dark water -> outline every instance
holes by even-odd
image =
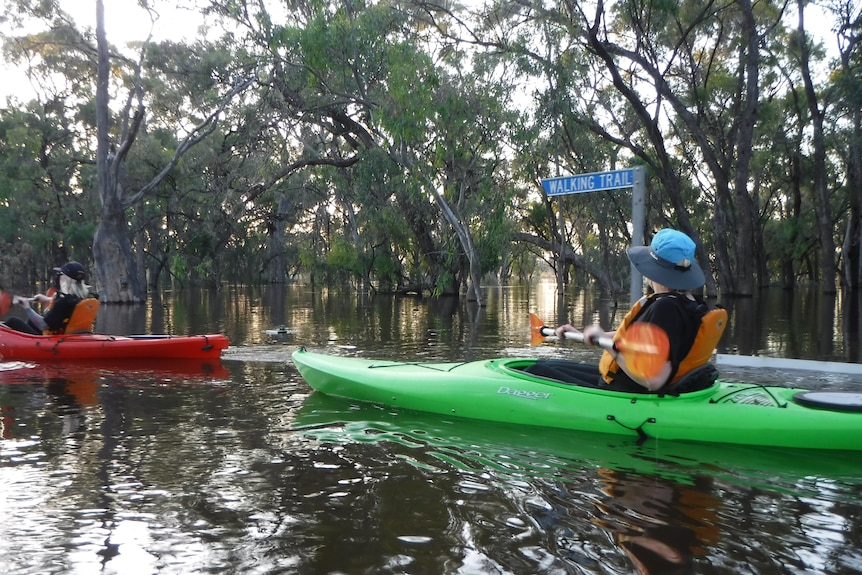
[[[362,406],[312,393],[287,359],[299,345],[328,353],[388,358],[457,360],[512,355],[594,358],[596,351],[574,345],[548,344],[530,349],[528,312],[535,311],[552,325],[561,318],[614,325],[624,312],[589,294],[571,294],[560,307],[551,285],[490,289],[488,308],[476,311],[463,302],[361,297],[355,294],[302,287],[185,292],[152,301],[147,308],[103,306],[97,327],[105,333],[226,333],[233,343],[220,364],[174,363],[56,366],[0,363],[0,518],[0,569],[6,573],[410,573],[414,574],[531,573],[862,573],[862,456],[855,454],[685,444],[489,424]],[[781,292],[755,301],[735,302],[724,351],[812,359],[859,360],[858,317],[849,303]],[[821,388],[859,388],[854,376],[738,370],[725,375]],[[263,330],[284,325],[285,335],[267,336]]]

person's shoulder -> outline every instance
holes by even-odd
[[[688,307],[690,303],[694,303],[693,301],[688,299],[686,295],[678,292],[664,292],[664,293],[653,295],[654,300],[650,307],[659,308],[677,308]]]
[[[61,292],[57,294],[56,299],[65,303],[70,304],[77,304],[81,299],[80,297],[74,294],[69,294]]]
[[[702,315],[702,303],[692,299],[685,294],[677,292],[668,292],[655,296],[655,300],[646,311],[652,314],[661,315],[676,315],[680,316],[695,315]]]

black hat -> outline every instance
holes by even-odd
[[[627,254],[634,267],[648,278],[673,290],[690,290],[702,287],[705,282],[705,274],[695,260],[695,243],[685,234],[676,230],[668,229],[662,229],[654,236],[650,246],[633,247],[627,250]]]
[[[67,276],[77,281],[83,281],[86,277],[86,270],[83,265],[74,261],[70,261],[60,268],[54,268],[53,271]]]

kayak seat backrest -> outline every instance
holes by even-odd
[[[667,391],[663,394],[676,396],[683,393],[698,391],[705,389],[713,385],[717,381],[719,374],[717,367],[712,363],[708,363],[693,370],[685,375]]]
[[[94,329],[94,324],[99,307],[99,301],[95,298],[86,298],[77,304],[65,328],[65,334],[84,333],[92,333]]]

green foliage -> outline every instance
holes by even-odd
[[[362,269],[358,252],[355,247],[343,238],[337,237],[334,241],[327,254],[326,259],[326,263],[335,275],[340,275],[344,274],[348,277],[355,274],[361,273]]]
[[[472,241],[481,273],[532,275],[539,255],[550,259],[537,245],[559,245],[561,215],[568,243],[598,268],[626,274],[624,250],[630,239],[630,203],[624,191],[542,202],[540,178],[640,165],[649,167],[648,230],[687,222],[710,250],[719,238],[715,222],[727,220],[730,234],[739,228],[745,199],[757,207],[757,234],[773,279],[790,267],[804,274],[815,257],[817,241],[808,118],[798,70],[798,38],[784,27],[781,3],[756,3],[752,13],[763,39],[749,181],[734,190],[739,158],[746,42],[740,5],[694,1],[618,2],[602,14],[587,13],[596,5],[522,2],[489,5],[480,22],[455,5],[450,15],[425,4],[356,0],[334,4],[320,0],[290,2],[285,15],[268,14],[263,3],[229,0],[207,5],[206,12],[225,25],[223,36],[140,45],[145,118],[120,177],[127,197],[146,186],[170,160],[189,127],[200,123],[238,78],[255,75],[258,85],[221,111],[221,122],[205,141],[187,152],[165,180],[128,212],[130,233],[151,274],[162,268],[181,281],[241,281],[306,272],[336,282],[371,282],[385,289],[418,288],[440,295],[464,286],[470,266],[458,230]],[[86,259],[98,219],[95,173],[92,37],[46,3],[18,1],[13,6],[44,19],[33,34],[4,34],[3,52],[8,61],[25,65],[40,88],[38,99],[0,108],[0,241],[28,255],[29,274],[72,255]],[[828,174],[839,241],[856,191],[845,186],[862,98],[859,50],[848,47],[845,58],[817,88],[827,103]],[[118,108],[135,92],[134,55],[126,60],[113,58],[112,97]],[[597,16],[608,58],[621,74],[614,78],[585,32]],[[112,109],[110,139],[115,147],[132,118]],[[536,243],[512,245],[518,232],[531,235]],[[456,222],[446,219],[443,208],[452,209]],[[826,57],[815,51],[816,62],[825,67]]]
[[[75,138],[69,127],[69,112],[58,100],[43,105],[33,102],[25,107],[0,109],[0,237],[19,252],[30,254],[30,260],[21,263],[19,256],[3,257],[0,266],[15,260],[23,275],[34,281],[43,281],[52,266],[74,258],[87,262],[98,210],[89,196],[77,187],[82,171]]]

